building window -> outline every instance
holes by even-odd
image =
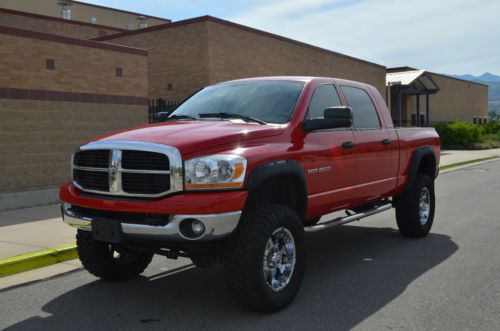
[[[115,69],[115,73],[116,77],[123,77],[123,68],[121,67],[116,67]]]
[[[130,30],[134,30],[135,27],[133,23],[128,23],[127,27],[129,31]]]
[[[72,2],[68,0],[62,0],[64,1],[59,1],[58,4],[60,7],[60,12],[61,18],[69,20],[71,19],[71,8]]]
[[[148,27],[148,22],[147,24],[148,17],[142,15],[137,17],[137,20],[139,20],[139,28],[144,28]]]
[[[46,69],[51,70],[55,70],[55,60],[53,59],[46,59]]]
[[[168,83],[167,86],[167,90],[169,91],[173,90],[173,84],[172,83]]]
[[[90,19],[90,21],[92,24],[96,24],[97,20],[98,19],[94,16],[93,15]]]

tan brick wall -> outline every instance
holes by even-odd
[[[61,102],[0,99],[0,192],[60,185],[70,179],[70,158],[75,149],[89,139],[111,132],[147,123],[147,106],[140,106]]]
[[[151,98],[162,98],[174,101],[180,101],[202,87],[223,81],[247,77],[278,75],[294,75],[327,76],[361,81],[373,85],[381,91],[385,91],[385,67],[375,65],[358,60],[281,40],[211,21],[202,21],[144,33],[110,39],[106,42],[148,49],[149,57],[149,94]],[[167,86],[171,82],[174,89],[167,92]]]
[[[99,31],[105,31],[108,35],[120,32],[115,30],[76,24],[38,18],[33,17],[23,16],[0,12],[0,25],[10,27],[29,30],[32,31],[42,32],[64,36],[85,39],[89,39],[99,37]]]
[[[143,97],[147,95],[147,57],[138,55],[57,42],[22,37],[0,33],[0,87],[19,88],[41,90],[122,95]],[[46,70],[46,59],[55,59],[55,70]],[[123,67],[123,77],[116,77],[115,67]]]
[[[473,121],[474,116],[488,117],[488,86],[477,84],[461,80],[450,78],[438,74],[428,73],[440,89],[438,93],[430,96],[430,122]],[[416,99],[414,95],[408,98],[407,110],[409,120],[412,113],[416,113]],[[425,114],[425,96],[420,96],[420,105],[421,113]]]
[[[209,84],[208,75],[208,56],[207,21],[195,24],[179,26],[166,29],[148,32],[109,40],[108,42],[116,44],[148,49],[149,98],[163,98],[167,100],[180,101],[200,88]],[[168,84],[172,84],[173,90],[167,90]]]
[[[214,22],[208,22],[209,36],[210,84],[233,79],[260,76],[288,75],[333,77],[358,81],[373,85],[385,96],[385,67],[375,65],[358,60],[281,40],[260,34],[232,27]]]
[[[115,45],[113,50],[89,47],[89,42],[76,41],[62,42],[41,39],[39,35],[30,34],[33,38],[10,34],[0,33],[0,192],[60,185],[70,177],[69,158],[74,149],[89,139],[102,134],[147,123],[147,106],[143,102],[147,95],[147,56],[119,51]],[[90,102],[69,102],[67,98],[84,95],[96,97]],[[46,59],[55,59],[55,70],[47,70]],[[123,67],[123,77],[116,77],[115,67]],[[54,101],[34,100],[41,99],[41,94]],[[12,95],[16,88],[18,92],[25,92]]]

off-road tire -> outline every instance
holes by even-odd
[[[224,268],[226,280],[231,293],[238,303],[251,310],[268,313],[278,311],[291,303],[297,294],[303,278],[306,260],[304,231],[301,220],[295,211],[288,207],[275,204],[262,203],[257,205],[249,206],[245,211],[235,233],[228,242],[224,259]],[[263,260],[267,242],[276,230],[281,228],[287,229],[292,236],[295,243],[295,267],[288,284],[277,292],[270,289],[264,276]]]
[[[427,175],[419,173],[412,188],[408,191],[394,198],[395,204],[397,225],[401,234],[408,237],[423,237],[427,235],[432,227],[435,210],[435,201],[434,180]],[[420,195],[425,188],[430,196],[430,208],[427,220],[425,224],[421,223],[419,214],[420,208]]]
[[[124,252],[128,252],[129,255],[126,261],[121,261],[115,258],[111,249],[111,245],[107,243],[99,241],[93,239],[91,231],[78,230],[76,237],[77,241],[77,249],[79,258],[86,270],[92,274],[104,280],[117,281],[128,280],[136,277],[143,272],[150,263],[154,254],[152,253],[121,249]]]

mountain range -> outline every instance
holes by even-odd
[[[488,98],[489,102],[489,110],[494,112],[500,113],[500,76],[487,72],[486,72],[479,76],[475,76],[470,74],[458,75],[451,75],[451,76],[462,79],[481,83],[489,85],[489,94]]]

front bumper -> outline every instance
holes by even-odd
[[[167,241],[204,241],[220,239],[229,235],[236,229],[242,213],[241,211],[236,211],[227,213],[213,214],[185,215],[174,215],[170,217],[170,221],[165,225],[156,226],[154,225],[138,224],[121,222],[121,231],[126,237],[133,238],[138,238]],[[81,229],[91,231],[93,219],[94,218],[79,214],[71,210],[71,205],[63,203],[62,207],[63,221],[70,226]],[[184,235],[179,226],[184,220],[197,220],[203,223],[205,231],[201,236],[194,238]]]
[[[125,238],[135,238],[165,241],[205,241],[216,240],[230,235],[236,228],[240,219],[247,195],[246,191],[192,193],[180,194],[159,200],[147,201],[116,200],[103,197],[91,197],[81,192],[70,183],[62,187],[60,191],[63,219],[69,226],[91,231],[94,219],[92,215],[79,212],[78,208],[72,208],[72,206],[82,207],[104,211],[129,213],[164,214],[169,220],[164,224],[142,224],[120,221],[121,231]],[[184,234],[180,226],[183,221],[189,221],[197,220],[203,224],[204,228],[203,234],[194,238]]]

